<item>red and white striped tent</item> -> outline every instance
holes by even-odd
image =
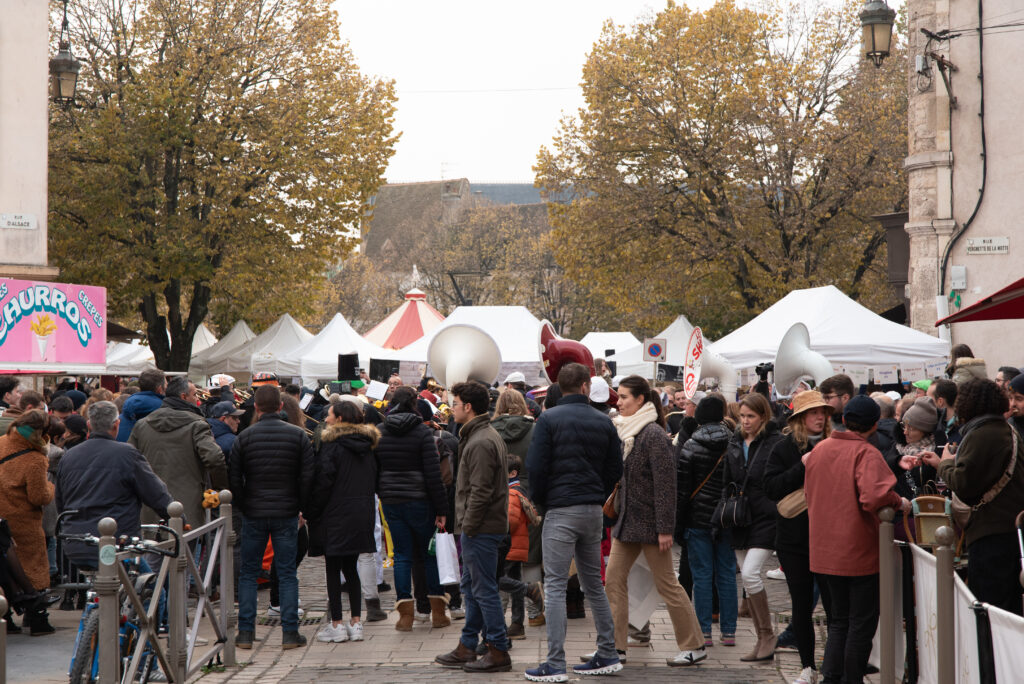
[[[419,339],[441,324],[445,317],[426,302],[426,294],[417,287],[406,293],[404,303],[363,336],[369,341],[386,348],[399,349]]]

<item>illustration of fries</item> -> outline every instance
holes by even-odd
[[[35,338],[40,354],[40,361],[52,360],[47,357],[47,353],[50,339],[57,330],[56,322],[47,314],[40,314],[33,319],[30,326]]]

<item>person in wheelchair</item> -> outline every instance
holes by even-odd
[[[172,500],[165,484],[152,470],[144,456],[134,447],[115,440],[119,426],[118,411],[113,402],[101,401],[91,405],[88,410],[89,437],[86,441],[68,450],[61,460],[56,477],[56,498],[58,511],[78,511],[65,521],[61,532],[71,534],[97,534],[98,521],[109,516],[117,522],[117,535],[141,536],[141,507],[145,505],[153,509],[163,519],[168,518],[167,507]],[[97,567],[97,547],[70,540],[64,546],[64,555],[82,570]]]

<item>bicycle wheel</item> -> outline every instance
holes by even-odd
[[[96,663],[99,634],[99,608],[90,612],[79,636],[69,675],[70,684],[92,684],[97,681],[96,671]]]

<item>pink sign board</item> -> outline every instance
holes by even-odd
[[[0,370],[43,371],[69,369],[102,369],[105,364],[106,330],[106,288],[71,284],[41,282],[0,278]]]

